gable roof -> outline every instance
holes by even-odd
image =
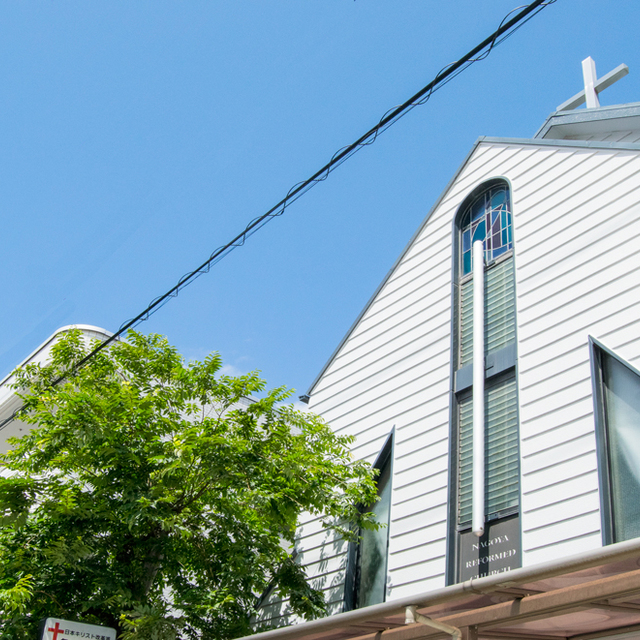
[[[476,141],[464,159],[407,244],[348,330],[318,374],[311,384],[306,394],[299,397],[304,400],[311,396],[316,386],[339,353],[374,301],[391,277],[425,227],[433,213],[437,210],[479,147],[483,145],[496,145],[501,144],[512,145],[560,148],[564,147],[603,150],[623,150],[640,152],[640,144],[633,143],[598,141],[570,140],[554,140],[537,138],[527,139],[492,137],[483,137]],[[640,115],[640,102],[637,106],[639,117]]]

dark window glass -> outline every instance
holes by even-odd
[[[386,586],[391,489],[392,434],[385,444],[374,466],[379,470],[377,484],[379,500],[367,510],[375,514],[376,521],[383,525],[378,531],[361,530],[358,543],[353,542],[349,545],[345,579],[344,607],[346,611],[384,602],[386,595]]]
[[[621,541],[640,537],[640,374],[636,371],[602,349],[598,349],[601,372],[599,399],[603,409],[600,413],[604,418],[604,437],[599,441],[606,443],[606,458],[601,460],[607,467],[609,490],[608,499],[613,541]]]
[[[358,608],[380,603],[385,601],[386,581],[386,571],[388,547],[388,531],[391,495],[390,466],[388,459],[381,471],[377,481],[379,501],[370,510],[376,515],[376,520],[384,526],[376,531],[370,530],[362,530],[362,538],[360,543],[357,564],[357,578],[356,607]]]

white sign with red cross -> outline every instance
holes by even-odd
[[[89,624],[76,622],[53,618],[47,618],[44,623],[42,630],[41,640],[116,640],[116,630],[112,628]]]

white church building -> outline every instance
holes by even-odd
[[[354,455],[371,461],[379,470],[379,501],[374,508],[385,527],[350,545],[335,539],[313,518],[301,524],[296,551],[314,585],[324,590],[330,616],[300,624],[275,592],[263,598],[259,628],[254,640],[315,639],[407,640],[420,637],[545,639],[640,638],[640,263],[640,103],[600,107],[598,93],[628,72],[625,64],[598,80],[590,57],[582,63],[586,89],[556,110],[531,139],[479,138],[403,252],[312,385],[306,398],[310,409],[322,415],[337,433],[355,436]]]

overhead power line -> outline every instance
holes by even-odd
[[[378,136],[414,108],[427,102],[433,93],[449,82],[472,64],[486,58],[496,46],[508,38],[544,8],[558,0],[536,0],[529,4],[518,7],[507,14],[495,31],[458,60],[442,68],[436,75],[434,79],[403,103],[387,111],[377,124],[353,142],[337,151],[328,162],[307,179],[293,186],[285,197],[263,214],[250,222],[241,233],[212,253],[209,258],[194,270],[182,276],[175,286],[154,300],[138,315],[122,324],[114,334],[102,342],[76,364],[71,373],[85,365],[88,361],[127,331],[146,320],[172,298],[177,296],[179,291],[210,270],[213,266],[234,249],[244,245],[247,239],[272,219],[282,215],[285,209],[315,185],[327,179],[330,173],[363,147],[373,144]],[[22,408],[20,408],[0,423],[0,430],[14,419]],[[51,384],[57,385],[65,377],[61,377]]]

